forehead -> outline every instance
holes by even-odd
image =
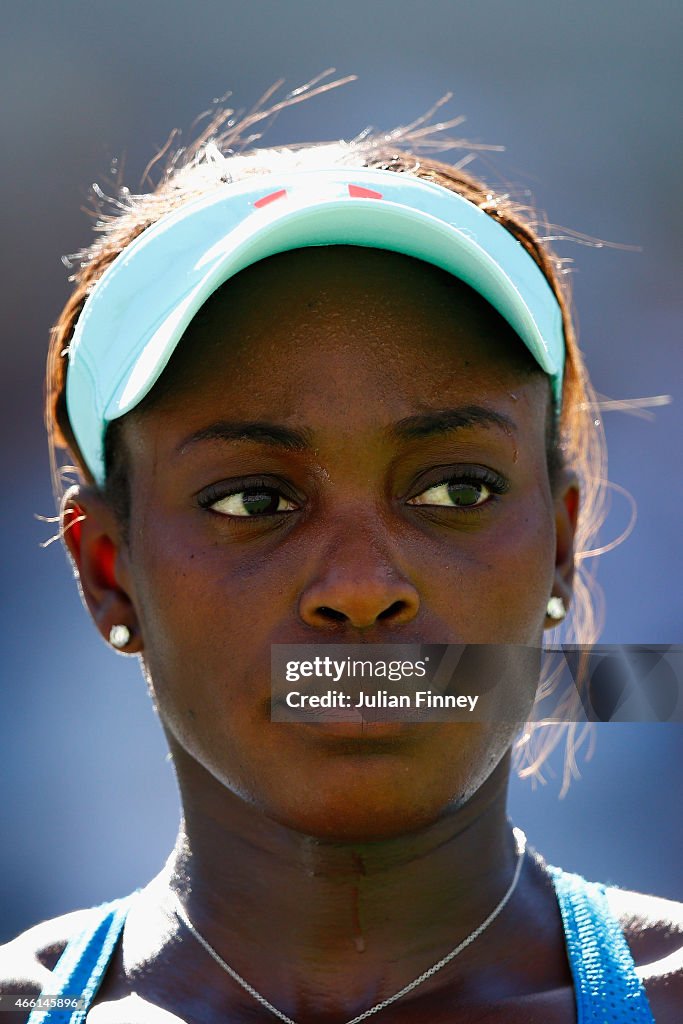
[[[337,388],[350,382],[383,392],[440,388],[448,381],[477,399],[531,375],[546,380],[536,361],[511,327],[480,295],[448,273],[418,260],[387,251],[351,246],[311,247],[275,256],[249,267],[215,292],[194,319],[162,375],[145,402],[144,409],[170,403],[181,394],[185,403],[195,396],[218,389],[233,393],[287,391],[299,396],[323,395],[333,383]]]

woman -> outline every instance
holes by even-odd
[[[180,169],[176,163],[153,195],[123,199],[123,210],[84,258],[76,288],[53,334],[47,389],[52,436],[76,461],[80,479],[62,501],[63,536],[96,627],[113,648],[139,657],[172,754],[184,810],[176,846],[160,875],[129,897],[42,923],[2,949],[2,992],[82,997],[80,1011],[25,1009],[21,1019],[112,1024],[291,1021],[494,1022],[680,1021],[683,998],[682,916],[678,904],[591,883],[547,865],[506,818],[506,792],[517,731],[515,722],[330,725],[271,722],[271,644],[469,643],[537,646],[574,603],[590,638],[590,606],[580,558],[598,516],[601,439],[586,412],[591,397],[556,263],[517,208],[456,167],[421,158],[382,139],[224,156],[235,139],[214,125]],[[508,681],[516,702],[530,718],[538,681],[520,668]],[[515,753],[537,770],[547,752],[518,742]]]

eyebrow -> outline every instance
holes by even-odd
[[[404,418],[394,425],[392,433],[405,440],[413,440],[443,434],[459,429],[477,426],[502,429],[506,434],[516,433],[516,425],[513,420],[506,416],[481,406],[471,405],[436,411]]]
[[[182,440],[175,450],[181,455],[189,448],[199,443],[215,441],[225,442],[250,441],[290,451],[302,451],[313,447],[312,432],[307,429],[296,429],[265,421],[242,422],[218,421],[198,430]],[[391,433],[403,440],[413,440],[439,435],[474,426],[502,429],[505,433],[516,432],[516,425],[510,418],[481,406],[471,405],[411,416],[398,421],[391,429]]]
[[[312,439],[310,431],[290,428],[264,421],[242,422],[219,421],[211,424],[195,432],[182,440],[175,450],[181,455],[190,447],[201,442],[214,441],[228,442],[241,441],[251,441],[291,451],[300,451],[312,446]]]

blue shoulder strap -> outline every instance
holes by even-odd
[[[54,969],[49,992],[44,992],[43,996],[83,998],[84,1002],[82,1009],[74,1010],[59,1008],[33,1009],[26,1024],[84,1024],[87,1012],[101,983],[112,956],[132,900],[140,889],[127,896],[105,903],[92,909],[92,920],[85,929],[69,941]]]
[[[610,909],[603,884],[586,881],[583,877],[552,866],[548,866],[555,888],[563,920],[569,961],[574,981],[579,1024],[594,1024],[610,1022],[617,1024],[655,1024],[646,993],[636,972],[634,960],[618,921]]]

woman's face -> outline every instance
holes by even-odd
[[[551,494],[545,457],[549,384],[512,330],[482,299],[443,271],[399,255],[370,249],[331,246],[283,254],[249,268],[217,293],[192,324],[148,407],[126,417],[122,435],[130,468],[130,540],[115,539],[117,584],[131,604],[125,619],[109,606],[108,621],[133,621],[164,728],[174,744],[226,786],[279,822],[311,835],[376,839],[420,827],[471,796],[501,761],[516,732],[512,723],[420,724],[385,736],[367,729],[343,737],[326,727],[270,722],[270,645],[286,643],[540,643],[547,601],[560,576],[570,579],[573,488],[570,483]],[[530,707],[537,681],[522,677],[509,680]]]

